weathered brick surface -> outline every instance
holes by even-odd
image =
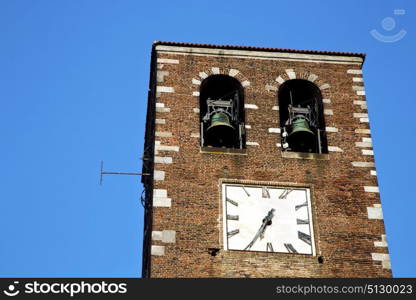
[[[373,242],[380,241],[384,230],[383,220],[368,219],[367,207],[380,203],[379,194],[365,192],[363,186],[377,186],[377,177],[370,174],[371,168],[352,167],[352,162],[373,162],[373,156],[362,155],[361,148],[355,146],[362,138],[371,136],[354,133],[355,129],[369,129],[369,123],[360,123],[359,119],[353,117],[353,113],[367,113],[365,109],[353,104],[353,100],[365,100],[365,96],[358,96],[351,86],[363,85],[359,82],[353,82],[352,78],[362,76],[346,73],[350,69],[360,69],[358,65],[291,61],[157,53],[158,58],[178,60],[179,63],[164,64],[158,68],[168,73],[158,85],[175,88],[173,93],[163,92],[158,95],[156,101],[171,109],[169,113],[156,112],[147,122],[152,122],[156,119],[165,119],[165,124],[156,124],[156,131],[171,132],[173,136],[163,136],[154,138],[163,145],[179,146],[179,152],[161,151],[156,155],[172,157],[172,164],[156,164],[155,169],[165,172],[165,180],[153,182],[153,189],[166,189],[172,201],[172,207],[154,207],[152,217],[153,231],[176,230],[176,243],[167,243],[153,240],[152,245],[165,245],[165,256],[151,256],[150,277],[391,277],[390,270],[382,267],[380,261],[373,261],[371,253],[387,253],[387,247],[375,247]],[[209,254],[208,248],[222,248],[222,208],[220,184],[229,180],[246,180],[279,184],[297,184],[311,187],[316,256],[220,250],[215,257]],[[276,91],[266,89],[266,85],[280,86],[275,80],[279,76],[288,79],[285,69],[293,69],[298,79],[301,73],[317,75],[316,85],[329,84],[330,88],[321,91],[323,98],[330,99],[331,103],[324,104],[324,109],[333,109],[333,115],[325,115],[326,126],[338,128],[338,132],[327,133],[328,145],[341,148],[344,152],[329,152],[329,160],[283,158],[276,143],[280,143],[280,134],[268,133],[268,128],[279,128],[279,112],[271,108],[279,104]],[[245,87],[245,103],[258,105],[258,109],[245,109],[246,123],[252,126],[247,131],[247,141],[257,142],[260,146],[248,146],[245,154],[217,154],[201,153],[199,138],[191,137],[191,133],[199,133],[199,115],[192,110],[199,107],[199,98],[192,93],[199,90],[199,86],[192,83],[192,78],[201,80],[199,72],[211,73],[212,67],[219,67],[221,73],[228,73],[231,68],[241,72],[235,77],[241,81],[248,80],[251,84]],[[318,256],[324,257],[324,263],[318,263]]]

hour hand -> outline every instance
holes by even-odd
[[[266,226],[271,225],[271,221],[274,215],[274,209],[271,209],[268,213],[266,217],[262,220],[262,224],[253,239],[246,247],[244,250],[250,249],[254,244],[257,240],[258,238],[263,239]]]

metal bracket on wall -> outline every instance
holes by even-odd
[[[152,174],[148,173],[144,173],[126,172],[114,172],[104,171],[103,168],[103,161],[101,161],[101,165],[100,180],[100,185],[102,185],[103,181],[103,175],[126,175],[143,176],[149,176]]]

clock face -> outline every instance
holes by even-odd
[[[315,255],[315,251],[311,211],[310,192],[308,188],[256,186],[229,184],[223,184],[222,189],[224,214],[224,241],[225,249],[232,250],[259,251],[270,252],[293,253]]]

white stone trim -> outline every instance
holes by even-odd
[[[366,101],[359,100],[355,100],[354,99],[353,104],[360,105],[366,105]]]
[[[247,129],[251,129],[252,128],[251,125],[247,125],[246,123],[245,128]]]
[[[201,81],[197,79],[193,78],[192,79],[192,84],[196,85],[200,85],[201,83]]]
[[[355,133],[360,134],[371,134],[371,133],[370,129],[355,129]]]
[[[321,86],[320,87],[321,90],[323,90],[327,89],[331,87],[330,84],[326,83],[327,84],[324,84]]]
[[[160,241],[162,240],[162,231],[152,231],[151,239],[153,240]]]
[[[175,243],[176,241],[176,232],[173,230],[163,230],[162,233],[162,242],[167,243]]]
[[[280,134],[281,130],[280,128],[268,128],[268,132],[271,133],[276,133]]]
[[[196,96],[199,97],[200,96],[200,92],[198,91],[193,91],[192,96]]]
[[[367,148],[371,148],[373,147],[372,140],[370,137],[363,137],[361,142],[357,142],[355,143],[356,147]]]
[[[355,145],[356,147],[365,148],[372,148],[372,143],[370,142],[356,142]]]
[[[353,77],[352,80],[354,82],[363,82],[363,78],[361,77]]]
[[[308,81],[314,82],[318,77],[317,75],[311,73],[308,77]]]
[[[325,130],[326,128],[326,132],[338,132],[339,131],[338,128],[332,127],[326,127]]]
[[[154,170],[154,175],[153,177],[155,181],[163,181],[165,178],[165,171]]]
[[[200,109],[198,108],[193,108],[193,112],[196,113],[200,113]]]
[[[153,197],[167,197],[167,190],[165,189],[154,189],[153,192]]]
[[[258,109],[258,106],[254,104],[245,104],[244,107],[246,109]]]
[[[352,69],[350,69],[346,71],[348,72],[346,73],[351,74],[362,74],[362,70]]]
[[[169,93],[173,93],[175,92],[173,87],[161,86],[157,86],[156,88],[156,92],[162,93],[161,92]]]
[[[280,76],[279,76],[274,80],[280,84],[284,83],[286,81]]]
[[[218,67],[212,67],[211,69],[211,73],[215,75],[221,74],[220,73],[220,68]]]
[[[274,106],[273,105],[272,110],[279,111],[279,106]]]
[[[250,81],[246,80],[242,82],[241,81],[241,85],[244,87],[250,86]]]
[[[208,74],[205,72],[199,72],[199,77],[202,79],[204,79],[208,77]]]
[[[387,235],[383,234],[381,236],[381,241],[375,241],[374,244],[375,247],[388,247],[387,238],[386,240],[386,236]]]
[[[289,78],[290,79],[296,79],[296,74],[293,69],[286,69],[285,71]]]
[[[171,199],[169,198],[158,197],[154,197],[153,200],[153,207],[171,207]]]
[[[352,89],[355,91],[364,91],[364,87],[362,86],[352,86]]]
[[[370,175],[375,176],[377,176],[377,174],[376,170],[370,170]]]
[[[255,142],[248,141],[247,140],[246,145],[253,146],[259,146],[259,143]]]
[[[170,137],[173,135],[171,134],[173,133],[169,132],[156,131],[155,134],[155,136],[160,137]]]
[[[156,108],[161,108],[165,107],[165,104],[163,103],[156,103]]]
[[[151,255],[156,256],[164,256],[165,254],[165,246],[153,245],[151,245]]]
[[[352,162],[352,165],[355,167],[374,167],[374,162]]]
[[[213,67],[211,68],[212,74],[216,75],[219,74],[220,74],[220,68],[218,67]]]
[[[367,109],[367,105],[366,101],[353,101],[353,104],[358,105],[360,105],[361,109]]]
[[[194,138],[199,138],[200,137],[200,133],[191,133],[191,135],[190,136]]]
[[[162,82],[164,81],[164,77],[169,75],[169,71],[159,71],[161,70],[157,71],[157,82]]]
[[[157,163],[164,164],[172,164],[173,160],[172,161],[172,157],[165,157],[155,156],[154,159],[154,163],[157,164]]]
[[[365,91],[357,91],[356,94],[360,96],[365,96],[366,95]]]
[[[330,104],[331,102],[331,100],[329,99],[322,99],[322,102],[326,104]]]
[[[156,107],[156,112],[161,113],[166,113],[170,112],[170,108],[160,107]]]
[[[373,205],[373,207],[367,207],[368,219],[379,219],[379,220],[383,219],[383,217],[382,208],[379,206]]]
[[[166,120],[164,119],[155,119],[155,123],[158,124],[165,124],[166,122]]]
[[[361,118],[358,120],[362,123],[369,123],[369,118]]]
[[[278,143],[275,145],[279,148],[281,148],[281,143]]]
[[[159,58],[157,58],[157,63],[174,64],[179,64],[179,60],[177,59],[160,58]]]
[[[331,109],[324,109],[324,115],[333,115],[333,110]]]
[[[379,193],[379,187],[377,186],[364,186],[364,190],[365,192],[374,193]]]
[[[328,151],[333,152],[342,152],[344,151],[340,148],[335,146],[328,146]]]
[[[368,114],[366,113],[353,113],[353,117],[356,118],[368,118]]]
[[[179,146],[175,146],[161,145],[156,145],[155,148],[156,151],[168,151],[179,152]]]
[[[239,70],[235,69],[230,69],[228,74],[230,75],[228,76],[235,77],[239,72],[240,74]]]
[[[377,261],[381,261],[382,263],[382,267],[386,269],[391,269],[391,264],[389,254],[383,253],[371,253],[372,257],[372,260]]]
[[[373,150],[362,149],[362,151],[361,149],[363,155],[373,156],[374,154]]]
[[[153,192],[153,206],[156,207],[171,207],[171,199],[167,197],[167,190],[163,189],[154,189]]]
[[[161,231],[152,231],[152,240],[164,242],[162,243],[175,243],[176,241],[176,232],[172,230],[165,230]]]

